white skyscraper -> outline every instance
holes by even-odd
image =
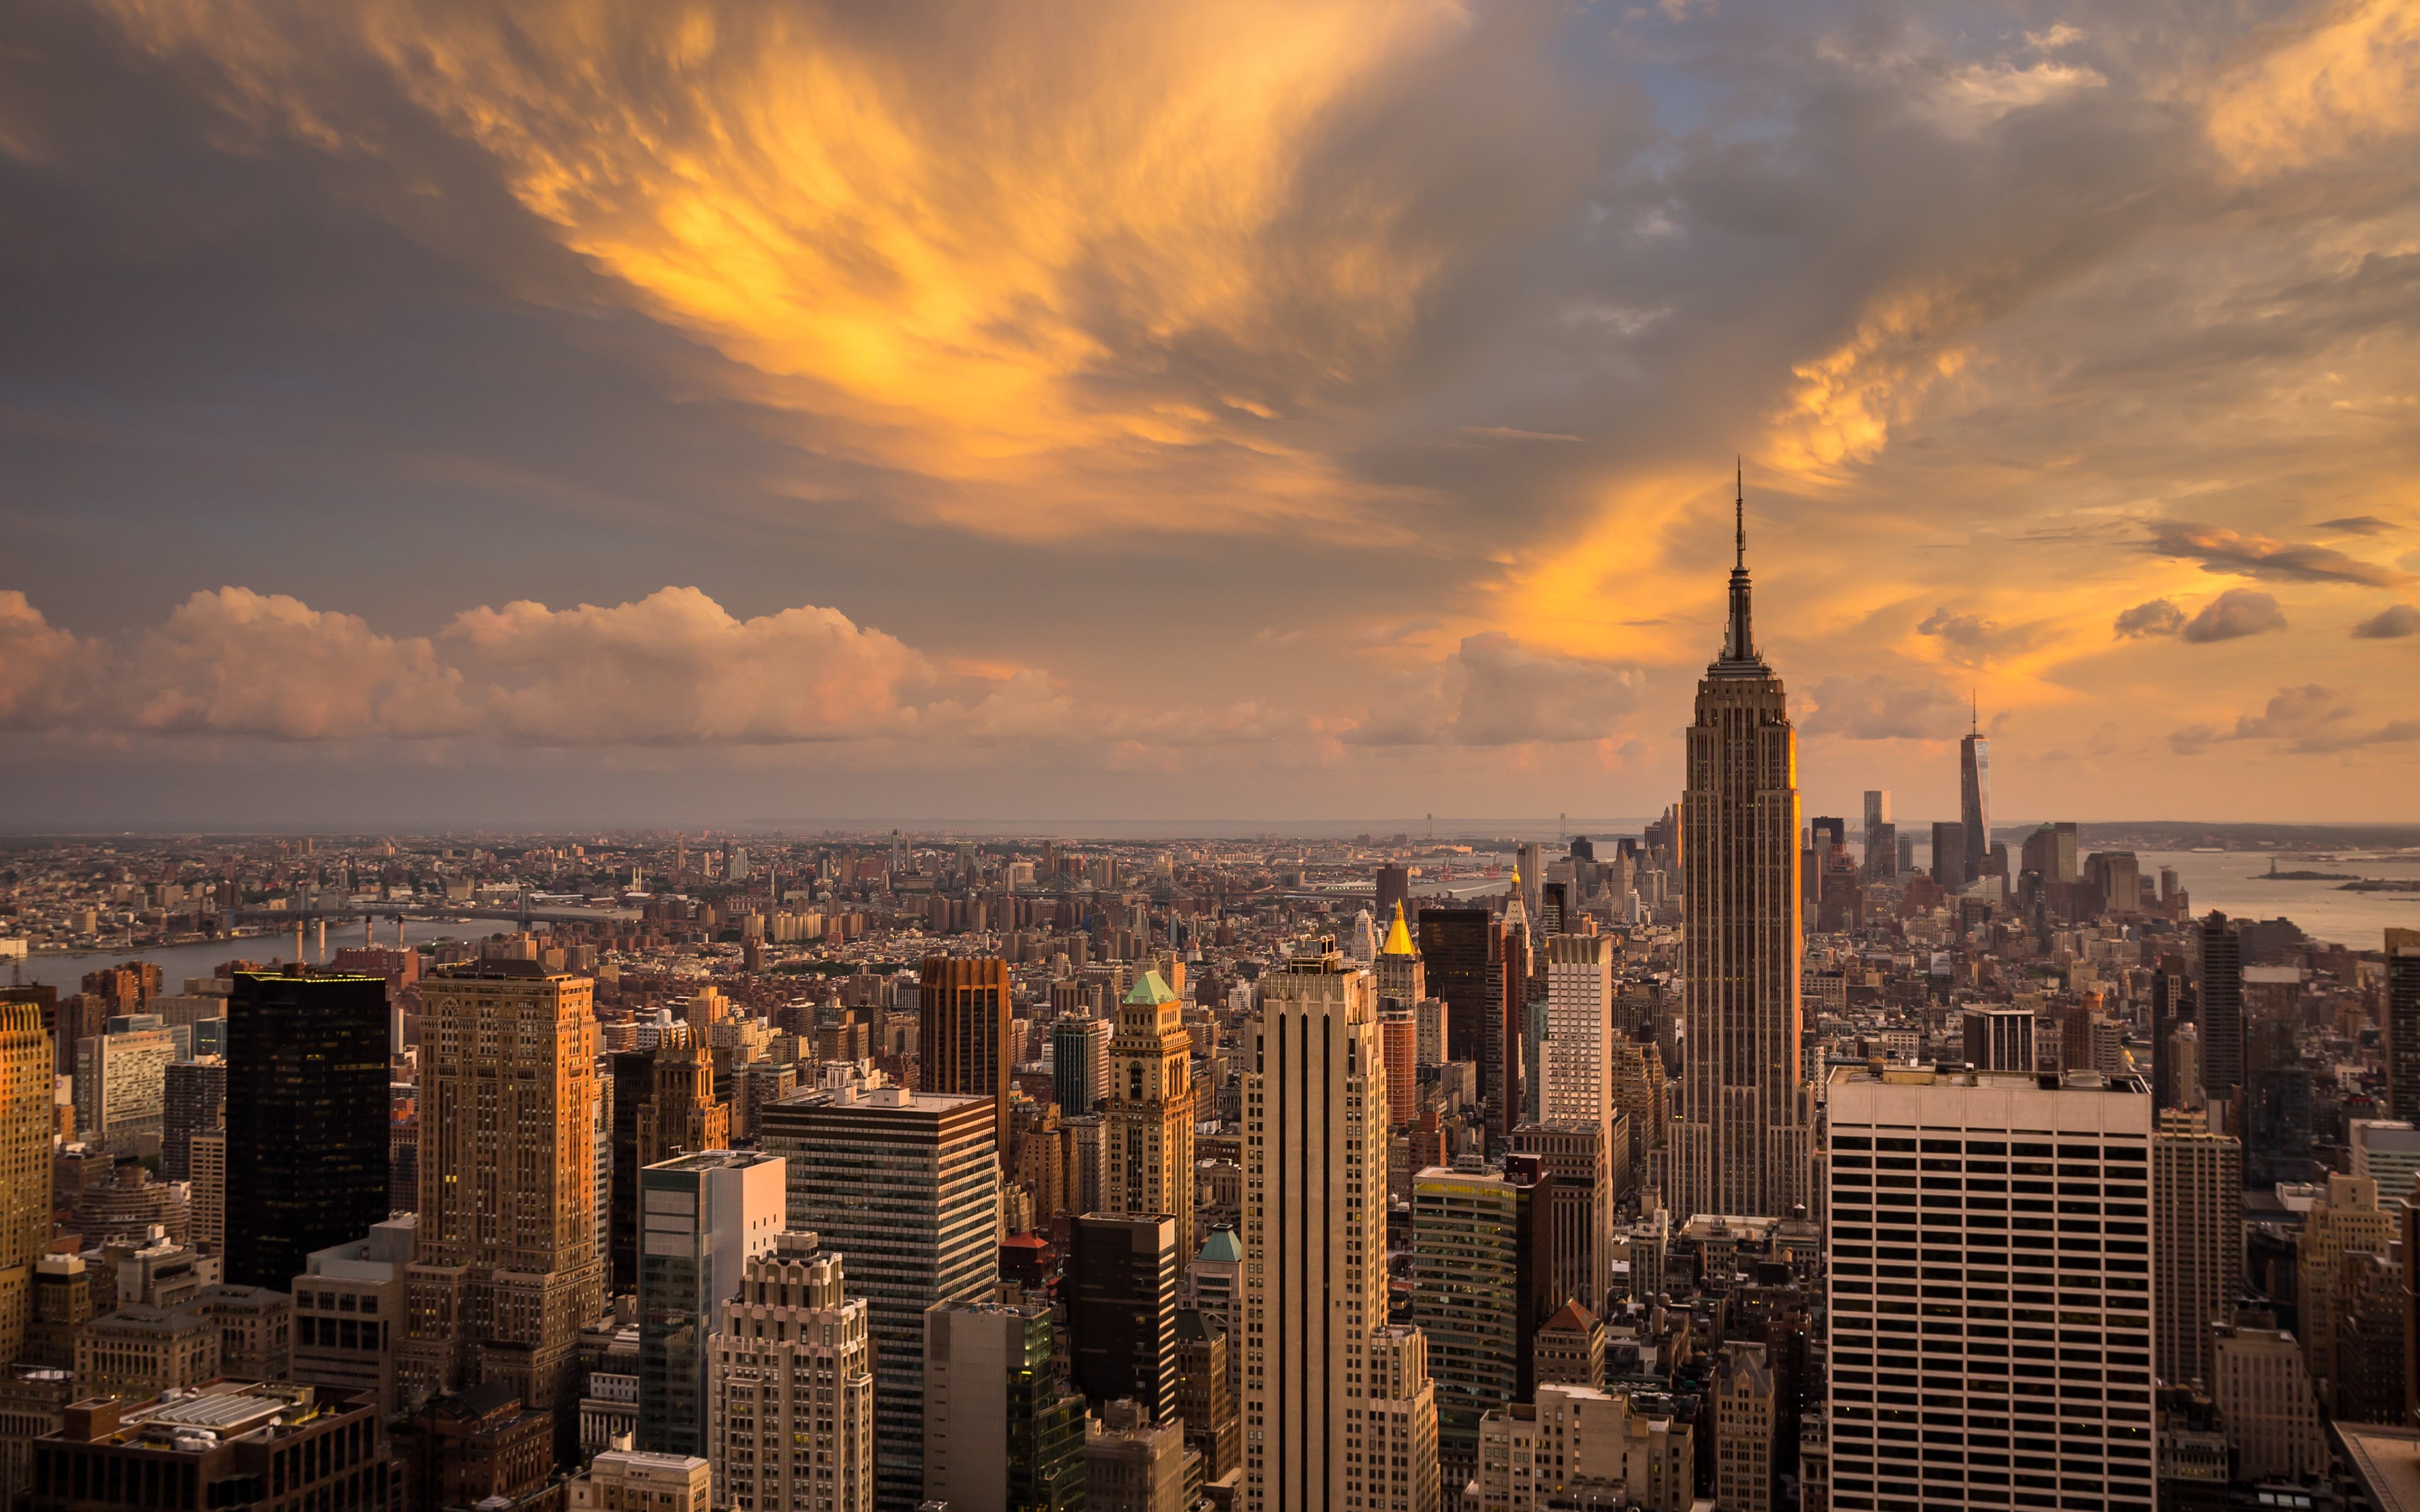
[[[1843,1512],[1873,1512],[1897,1505],[1993,1509],[2067,1505],[2149,1512],[2154,1504],[2151,1331],[2154,1302],[2149,1206],[2152,1099],[2141,1081],[2079,1072],[2050,1088],[2034,1075],[1907,1069],[1836,1071],[1827,1089],[1831,1150],[1826,1167],[1834,1257],[1829,1273],[1832,1504]]]
[[[1542,1079],[1539,1101],[1543,1122],[1593,1123],[1608,1116],[1614,1038],[1612,1009],[1614,995],[1611,936],[1565,934],[1550,936],[1546,943],[1547,1037],[1541,1050]]]
[[[1389,1326],[1386,1240],[1388,1134],[1374,986],[1368,973],[1348,970],[1331,942],[1262,978],[1244,1089],[1244,1501],[1249,1512],[1434,1512],[1438,1504],[1435,1398],[1419,1330]]]

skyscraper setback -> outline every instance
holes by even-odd
[[[1681,813],[1683,886],[1683,1103],[1671,1133],[1677,1212],[1784,1216],[1810,1196],[1811,1094],[1800,1072],[1800,911],[1795,739],[1782,683],[1754,648],[1742,500],[1730,579],[1729,625],[1723,652],[1698,686],[1695,720],[1686,734],[1686,789]]]

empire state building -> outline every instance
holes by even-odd
[[[1724,648],[1698,686],[1694,721],[1687,733],[1681,845],[1684,894],[1683,1106],[1672,1129],[1672,1205],[1677,1213],[1788,1216],[1795,1204],[1810,1204],[1812,1094],[1801,1077],[1800,921],[1795,739],[1782,683],[1756,650],[1751,628],[1749,575],[1745,565],[1744,491],[1737,501],[1737,557],[1730,579],[1729,623]]]

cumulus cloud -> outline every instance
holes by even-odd
[[[2114,623],[2114,634],[2120,639],[2135,639],[2176,635],[2185,627],[2185,616],[2180,608],[2167,598],[2157,598],[2135,606],[2121,612]]]
[[[2397,604],[2358,623],[2351,632],[2355,638],[2377,640],[2401,639],[2420,634],[2420,609],[2408,604]]]
[[[1963,733],[1968,724],[1968,708],[1965,699],[1944,684],[1917,683],[1882,672],[1861,676],[1834,675],[1819,682],[1812,692],[1813,711],[1800,721],[1800,732],[1809,736],[1835,736],[1854,740],[1945,740]]]
[[[528,600],[464,611],[434,638],[386,636],[357,615],[315,609],[293,597],[232,587],[196,594],[123,648],[81,642],[50,625],[21,594],[0,594],[0,713],[8,727],[83,733],[228,736],[295,742],[473,737],[508,744],[566,747],[788,745],[937,733],[956,739],[1029,739],[1064,733],[1071,706],[1045,674],[1027,669],[992,676],[951,672],[921,651],[830,609],[805,606],[742,621],[696,588],[666,588],[638,602],[555,610]]]
[[[2389,587],[2411,580],[2408,575],[2381,565],[2363,562],[2329,548],[2284,542],[2219,527],[2179,521],[2165,521],[2153,525],[2148,548],[2160,555],[2197,561],[2206,571],[2315,582],[2340,582]]]
[[[2420,719],[2399,719],[2366,728],[2356,724],[2360,702],[2351,693],[2318,683],[2281,688],[2257,715],[2240,715],[2230,730],[2199,723],[2176,732],[2168,737],[2173,748],[2182,754],[2196,754],[2227,741],[2271,741],[2292,752],[2309,754],[2335,752],[2363,746],[2401,744],[2420,740]]]
[[[2182,639],[2191,643],[2207,643],[2242,638],[2286,628],[2288,624],[2281,606],[2273,595],[2254,590],[2240,588],[2226,591],[2203,607],[2182,628]]]
[[[1534,652],[1499,630],[1466,637],[1453,653],[1428,666],[1397,672],[1385,679],[1363,721],[1345,734],[1347,743],[1368,746],[1455,745],[1483,747],[1607,739],[1619,733],[1621,719],[1636,708],[1647,679],[1639,668]]]

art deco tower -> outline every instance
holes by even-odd
[[[1107,1208],[1132,1214],[1167,1214],[1175,1220],[1176,1253],[1181,1262],[1193,1255],[1194,1099],[1190,1079],[1191,1039],[1182,1023],[1183,1002],[1155,969],[1140,976],[1118,1010],[1109,1053],[1109,1068],[1103,1134],[1106,1171],[1102,1202]]]
[[[1682,810],[1682,868],[1683,879],[1683,1101],[1672,1131],[1676,1212],[1780,1216],[1810,1199],[1811,1092],[1802,1079],[1800,1054],[1800,926],[1794,736],[1782,683],[1758,653],[1752,636],[1742,498],[1740,501],[1735,566],[1730,578],[1730,623],[1723,652],[1700,681],[1686,743],[1686,789]]]

